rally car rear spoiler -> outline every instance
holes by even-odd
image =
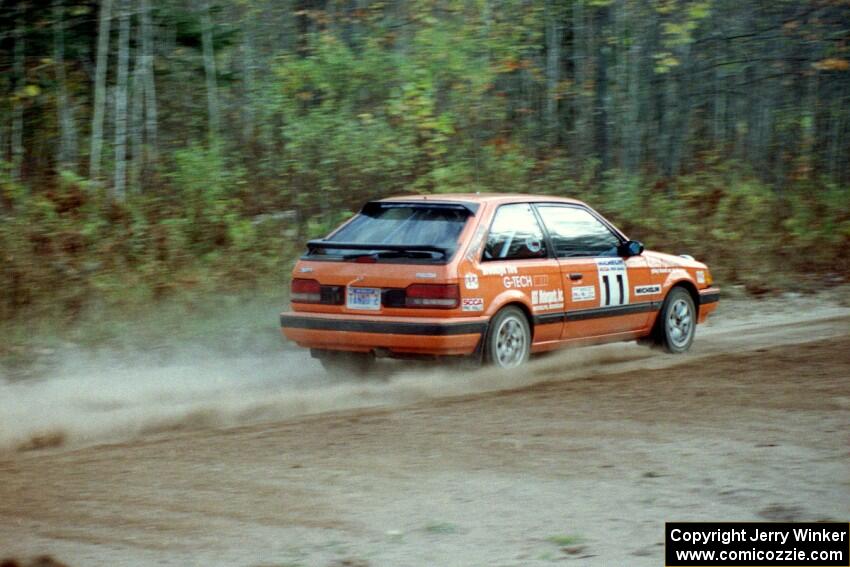
[[[353,243],[322,240],[312,240],[307,243],[308,249],[334,249],[357,250],[365,250],[369,251],[378,250],[396,251],[403,252],[433,252],[440,253],[444,256],[448,256],[450,250],[447,248],[433,245],[419,244],[412,244],[408,245],[402,244]]]

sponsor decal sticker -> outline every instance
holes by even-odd
[[[543,287],[548,285],[548,275],[534,275],[533,278],[533,285],[536,287]]]
[[[435,272],[419,272],[415,274],[416,278],[425,279],[432,279],[437,277]]]
[[[705,275],[704,271],[700,270],[699,270],[697,271],[696,272],[696,279],[698,283],[703,284],[705,283]]]
[[[661,285],[645,285],[643,286],[634,286],[634,296],[656,295],[661,292]]]
[[[313,268],[311,267],[301,267],[299,271],[302,273],[308,273],[313,272]]]
[[[665,274],[673,272],[673,268],[654,268],[651,270],[651,274]]]
[[[624,305],[629,303],[629,288],[628,273],[624,262],[622,258],[600,258],[596,260],[599,279],[600,291],[600,307],[618,305]]]
[[[464,277],[464,282],[465,288],[470,290],[474,290],[479,288],[479,282],[477,274],[473,273],[467,273]]]
[[[515,265],[495,264],[485,264],[481,269],[483,275],[488,276],[505,276],[511,274],[517,274],[518,271]]]
[[[462,298],[462,311],[470,312],[483,311],[484,307],[484,298]]]
[[[511,289],[530,288],[534,285],[532,276],[526,275],[516,275],[512,276],[504,276],[503,281],[504,287],[507,289]]]
[[[480,250],[483,243],[483,239],[486,228],[484,225],[479,225],[473,237],[472,237],[470,245],[465,256],[466,259],[471,262],[480,256]]]
[[[596,297],[595,290],[595,286],[577,286],[572,288],[572,302],[593,301]]]
[[[528,237],[525,241],[526,248],[532,253],[537,253],[541,251],[542,245],[541,241],[537,238],[533,237]]]
[[[554,309],[563,309],[564,305],[564,297],[563,292],[560,288],[555,290],[532,290],[531,294],[533,307],[535,311],[539,310]]]

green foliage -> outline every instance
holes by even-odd
[[[406,3],[314,3],[295,11],[289,4],[269,1],[210,2],[212,57],[204,57],[199,5],[180,1],[150,4],[154,98],[149,100],[140,55],[145,30],[140,13],[131,17],[131,64],[127,200],[112,201],[107,180],[116,169],[109,135],[104,141],[102,180],[84,180],[92,114],[92,38],[97,36],[98,3],[67,0],[60,23],[53,12],[25,8],[0,15],[10,33],[0,48],[11,70],[0,77],[3,153],[0,170],[0,320],[56,311],[73,318],[106,305],[142,305],[151,300],[276,285],[305,239],[325,235],[367,200],[395,194],[491,191],[536,193],[581,197],[653,248],[692,254],[709,262],[722,280],[754,286],[776,285],[776,272],[847,275],[850,238],[850,188],[847,164],[847,46],[838,41],[846,7],[818,5],[818,18],[800,18],[809,8],[788,1],[755,13],[744,3],[722,7],[714,0],[598,1],[503,3],[418,0]],[[208,140],[207,78],[215,78],[220,138]],[[20,155],[9,152],[20,119]],[[64,159],[57,157],[59,141],[75,145]],[[64,55],[54,51],[61,35]],[[109,70],[107,87],[117,79]]]

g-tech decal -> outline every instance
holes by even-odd
[[[479,311],[483,311],[484,307],[484,298],[462,298],[462,311],[473,312]]]
[[[643,286],[634,286],[634,295],[637,296],[656,295],[661,293],[661,285],[645,285]]]
[[[560,288],[555,290],[532,290],[531,295],[533,307],[535,311],[539,310],[554,309],[563,309],[564,305],[564,297],[563,292]]]
[[[593,301],[596,297],[595,290],[595,286],[577,286],[572,288],[572,302]]]
[[[532,276],[528,275],[516,275],[512,276],[505,276],[503,279],[503,284],[506,289],[516,289],[533,287],[534,284]]]
[[[466,289],[470,290],[474,290],[479,288],[479,282],[477,274],[473,273],[467,273],[464,277],[464,284]]]
[[[600,297],[600,307],[616,305],[624,305],[629,303],[629,288],[628,275],[624,261],[620,258],[600,258],[596,260],[599,279],[599,284],[601,292]]]

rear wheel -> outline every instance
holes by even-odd
[[[696,321],[696,311],[693,299],[688,291],[680,287],[674,287],[666,298],[659,315],[658,326],[656,330],[658,343],[668,352],[676,354],[686,352],[692,345],[695,333]]]
[[[529,357],[531,341],[531,330],[524,313],[518,307],[508,306],[499,311],[491,320],[486,338],[485,349],[485,358],[488,363],[500,368],[515,368],[525,363]]]
[[[340,376],[346,376],[351,375],[360,377],[367,375],[373,370],[375,358],[371,353],[365,353],[312,349],[311,355],[319,360],[326,372],[333,375]]]

